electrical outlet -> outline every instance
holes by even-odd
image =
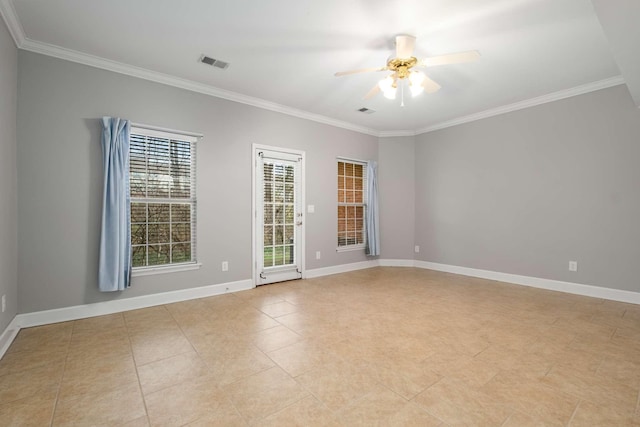
[[[320,251],[316,251],[316,260],[322,259],[321,258],[321,253]]]
[[[2,295],[1,300],[1,306],[2,312],[5,312],[6,308],[6,295]]]
[[[414,250],[415,253],[419,253],[420,251],[420,247],[419,245],[415,245]]]
[[[569,261],[569,271],[576,272],[577,272],[578,268],[578,264],[577,261]]]
[[[228,261],[223,261],[222,264],[222,271],[228,271],[229,267],[229,265]]]

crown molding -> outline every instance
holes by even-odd
[[[4,20],[11,35],[17,47],[21,48],[26,38],[25,35],[24,30],[15,10],[12,0],[0,0],[0,14]]]
[[[332,126],[378,137],[379,132],[376,130],[286,106],[265,100],[225,90],[209,85],[130,65],[50,44],[32,40],[28,38],[24,38],[21,49],[85,65],[147,80],[215,97],[256,107]]]
[[[414,134],[418,135],[435,131],[503,114],[568,98],[611,87],[617,86],[625,83],[624,78],[621,75],[555,92],[538,97],[491,109],[439,123],[428,127],[417,130]]]
[[[378,134],[379,137],[396,137],[415,136],[416,132],[412,130],[397,130],[395,131],[379,131]]]
[[[320,123],[378,137],[391,137],[414,136],[439,130],[535,106],[623,84],[625,83],[622,76],[617,76],[518,102],[450,120],[417,130],[380,131],[297,109],[265,100],[222,89],[185,79],[114,61],[26,38],[19,33],[18,36],[23,38],[19,48],[37,53],[151,81],[260,108]],[[11,4],[10,0],[0,0],[4,4]],[[18,28],[23,31],[18,21]]]
[[[12,0],[0,0],[0,14],[4,20],[17,48],[78,63],[167,85],[268,110],[360,133],[378,137],[380,131],[297,109],[265,100],[225,90],[208,85],[130,65],[54,45],[33,40],[26,37],[23,27],[18,17]]]
[[[189,80],[110,60],[54,45],[29,39],[26,36],[13,4],[13,0],[0,0],[0,12],[18,48],[37,53],[155,82],[276,112],[376,137],[392,137],[415,136],[523,109],[623,84],[626,83],[621,75],[510,104],[449,120],[416,130],[381,131],[279,104],[266,100],[245,95]]]

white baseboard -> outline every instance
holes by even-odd
[[[0,333],[0,359],[2,358],[17,335],[20,329],[20,327],[16,324],[15,317],[14,318],[5,329],[1,335]]]
[[[177,302],[251,289],[255,287],[250,279],[239,281],[166,292],[117,300],[80,305],[16,315],[14,319],[0,336],[0,358],[4,355],[21,328],[29,327],[93,317]]]
[[[16,315],[14,322],[21,328],[36,326],[110,314],[131,310],[172,303],[250,289],[254,287],[251,280],[248,279],[234,282],[212,285],[128,298],[117,300],[80,305]]]
[[[369,261],[364,261],[355,263],[345,264],[309,270],[306,271],[304,278],[310,279],[328,275],[343,273],[358,270],[370,268],[379,266],[379,260],[371,260]]]
[[[18,314],[0,336],[0,358],[4,354],[21,328],[29,327],[93,317],[178,302],[255,288],[251,279],[239,281],[166,292],[117,300],[80,305],[22,314]],[[379,265],[377,260],[366,261],[310,270],[306,271],[306,278],[311,278],[375,267]]]
[[[13,341],[21,328],[29,327],[93,317],[177,302],[251,289],[255,287],[251,279],[239,281],[180,290],[104,302],[93,303],[22,314],[18,314],[0,336],[0,358],[2,357]],[[377,260],[360,262],[316,269],[306,271],[305,278],[311,278],[375,267],[379,265]]]
[[[415,267],[434,270],[504,282],[544,289],[610,300],[636,304],[640,304],[640,293],[636,292],[568,282],[498,272],[429,262],[415,260]]]
[[[379,265],[379,266],[388,267],[414,267],[415,265],[415,261],[413,260],[395,259],[380,259],[379,261],[378,259]]]
[[[92,317],[161,305],[255,288],[251,279],[161,293],[118,300],[81,305],[17,315],[0,336],[0,359],[22,328]],[[314,278],[380,266],[403,267],[414,267],[452,273],[550,290],[635,304],[640,304],[640,292],[635,292],[601,287],[485,270],[414,260],[390,259],[380,259],[307,270],[304,278]]]

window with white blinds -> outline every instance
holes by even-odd
[[[132,127],[130,141],[130,181],[132,265],[134,269],[142,270],[151,267],[196,263],[196,137],[136,127]]]
[[[337,207],[338,227],[337,241],[338,251],[344,250],[365,248],[366,239],[365,229],[366,195],[366,163],[363,162],[339,158],[337,163],[338,169],[337,173],[338,183],[338,203]]]

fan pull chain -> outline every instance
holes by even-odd
[[[404,107],[404,85],[402,81],[401,82],[400,86],[401,88],[401,107]]]

